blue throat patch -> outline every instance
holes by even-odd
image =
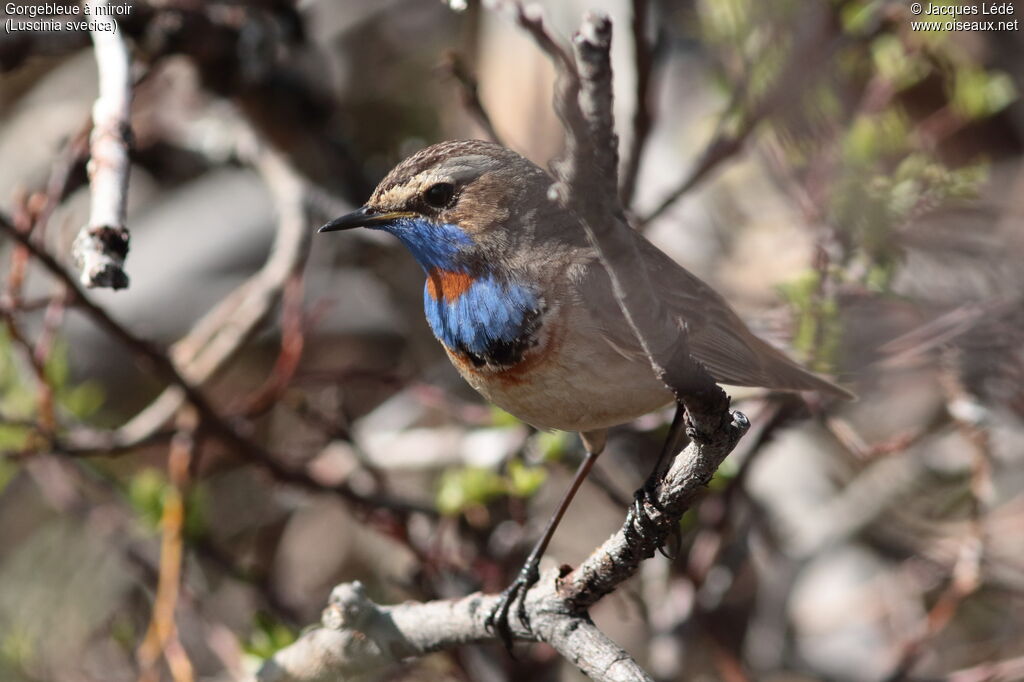
[[[433,268],[453,270],[459,253],[462,249],[473,245],[471,238],[456,225],[435,223],[422,218],[401,218],[391,223],[374,228],[386,231],[396,236],[412,254],[427,273]]]
[[[380,228],[397,236],[409,250],[429,276],[424,291],[424,305],[427,320],[436,337],[449,349],[467,356],[476,366],[485,364],[510,365],[520,361],[523,352],[533,345],[541,313],[541,301],[533,290],[520,284],[497,277],[492,272],[472,273],[466,265],[461,251],[473,245],[472,239],[459,227],[449,224],[437,224],[421,218],[405,218]]]

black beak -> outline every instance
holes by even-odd
[[[364,206],[357,210],[332,220],[318,229],[318,233],[346,230],[361,227],[370,227],[390,223],[400,218],[409,216],[410,214],[399,212],[390,212],[380,213],[368,207]]]

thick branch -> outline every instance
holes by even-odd
[[[656,491],[657,505],[645,504],[646,515],[656,527],[655,532],[639,532],[629,527],[634,517],[628,517],[625,525],[577,568],[562,579],[558,590],[574,612],[586,609],[635,573],[642,561],[652,556],[658,548],[664,544],[675,525],[713,476],[715,472],[749,427],[749,421],[742,413],[734,412],[731,423],[724,428],[703,436],[697,436],[675,460]]]
[[[485,623],[486,616],[499,600],[497,595],[474,594],[461,599],[379,606],[368,598],[362,585],[357,582],[336,586],[322,617],[323,628],[311,631],[267,661],[257,675],[260,682],[310,682],[322,680],[368,680],[377,679],[405,660],[455,646],[493,640],[494,636]],[[530,615],[532,634],[516,622],[511,625],[516,639],[539,639],[547,642],[592,679],[609,682],[638,682],[650,679],[629,655],[600,632],[587,616],[571,614],[556,591],[557,574],[550,572],[527,595],[526,606]]]
[[[93,127],[90,139],[91,157],[88,165],[91,193],[91,209],[89,221],[79,232],[72,247],[75,260],[80,270],[80,282],[87,287],[127,288],[129,280],[123,268],[129,245],[129,235],[125,219],[130,163],[129,159],[131,86],[129,53],[114,17],[97,15],[96,9],[106,6],[106,0],[91,0],[94,28],[91,33],[99,74],[99,95],[93,107]]]
[[[624,526],[593,553],[575,570],[563,576],[550,571],[527,594],[525,605],[531,630],[525,629],[514,617],[510,621],[515,639],[547,642],[593,680],[649,680],[636,661],[599,631],[586,615],[586,609],[635,573],[643,559],[651,557],[750,425],[744,416],[736,412],[733,422],[708,440],[696,439],[675,461],[655,494],[660,510],[653,507],[647,510],[658,531],[642,535]],[[260,682],[308,682],[339,679],[373,679],[404,660],[443,649],[497,639],[483,621],[500,597],[477,593],[461,599],[379,606],[368,600],[359,582],[336,586],[323,619],[324,629],[311,631],[267,661],[259,675]]]

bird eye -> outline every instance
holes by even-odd
[[[448,205],[454,195],[455,189],[451,183],[440,183],[430,186],[424,193],[424,198],[427,204],[435,208],[443,208]]]

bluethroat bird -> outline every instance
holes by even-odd
[[[390,232],[405,245],[425,271],[424,308],[431,329],[464,379],[489,401],[535,427],[579,432],[588,455],[518,577],[487,621],[509,643],[508,613],[511,603],[537,580],[539,560],[570,501],[604,446],[608,429],[673,403],[674,396],[657,377],[614,297],[609,277],[575,217],[547,195],[554,180],[544,170],[518,154],[493,143],[470,140],[431,145],[399,164],[382,180],[364,207],[321,226],[320,232],[366,227]],[[680,325],[686,324],[691,353],[719,383],[798,391],[812,390],[848,399],[851,393],[803,369],[779,351],[755,336],[719,294],[634,231],[651,280]],[[663,453],[678,453],[681,413],[679,409]],[[519,618],[528,628],[520,600]]]

